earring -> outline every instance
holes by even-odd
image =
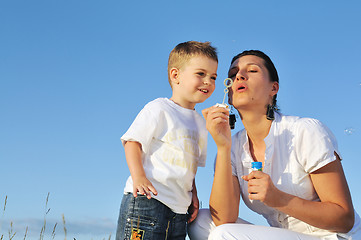
[[[233,109],[234,111],[232,104],[231,106],[230,114],[229,116],[229,120],[230,128],[233,129],[235,128],[236,116],[233,112]]]
[[[274,105],[268,105],[267,107],[267,111],[266,116],[268,120],[273,120],[275,119],[274,114]]]

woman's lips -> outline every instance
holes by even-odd
[[[239,84],[235,86],[237,88],[235,88],[237,92],[243,92],[247,90],[248,88],[245,84],[241,83],[242,84]]]

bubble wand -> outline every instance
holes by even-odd
[[[219,107],[221,107],[226,108],[229,112],[230,110],[229,106],[225,103],[226,95],[228,94],[230,86],[231,88],[233,84],[233,80],[230,78],[226,78],[224,81],[224,85],[226,88],[224,90],[224,97],[222,103],[218,103],[214,106]],[[235,124],[236,120],[235,114],[231,113],[229,116],[229,122],[231,129],[233,129],[235,128]]]

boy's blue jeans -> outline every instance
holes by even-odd
[[[186,236],[186,227],[187,218],[186,214],[177,214],[173,212],[165,205],[154,198],[148,199],[144,196],[139,196],[136,198],[130,193],[125,193],[123,197],[120,209],[116,236],[116,240],[128,240],[132,239],[141,240],[184,240]]]

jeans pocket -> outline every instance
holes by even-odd
[[[146,216],[128,216],[127,220],[126,218],[125,235],[126,239],[144,240],[153,239],[153,235],[154,229],[156,226],[156,219],[152,217]]]

